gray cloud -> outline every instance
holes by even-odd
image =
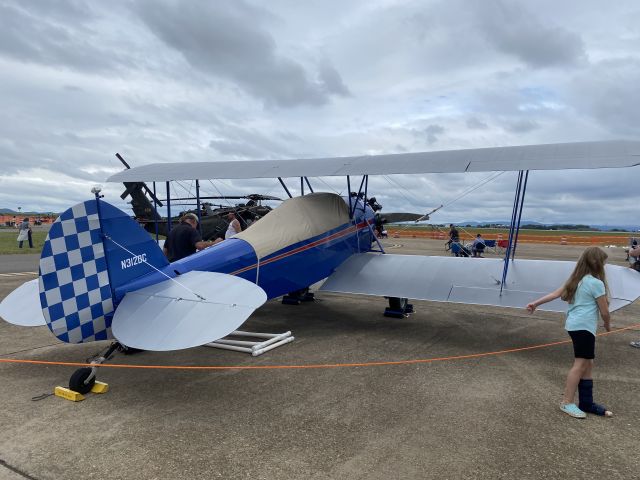
[[[438,139],[438,135],[439,135],[445,132],[444,126],[436,125],[429,125],[424,129],[424,133],[425,133],[427,137],[427,141],[430,145],[436,143]]]
[[[625,57],[611,59],[598,62],[578,73],[570,79],[566,86],[567,96],[576,112],[583,115],[587,115],[610,131],[613,135],[637,138],[640,133],[640,96],[636,88],[640,83],[640,59],[636,58]]]
[[[535,120],[527,119],[521,119],[507,124],[505,127],[508,131],[515,133],[523,133],[530,132],[539,128],[540,128],[539,124]]]
[[[472,117],[467,119],[466,124],[469,129],[478,130],[484,130],[488,129],[488,125],[484,122],[475,117]]]
[[[344,95],[348,92],[336,70],[328,64],[323,64],[319,71],[320,82],[313,82],[301,64],[278,53],[277,44],[265,25],[267,19],[271,17],[265,10],[248,4],[241,0],[215,2],[196,2],[155,1],[140,3],[137,12],[141,19],[164,43],[180,52],[194,69],[232,80],[250,93],[270,104],[286,107],[301,105],[321,105],[327,102],[331,94]]]
[[[586,60],[586,55],[584,42],[578,34],[570,31],[548,18],[543,22],[538,15],[529,5],[517,4],[500,0],[494,0],[475,4],[474,11],[478,16],[480,26],[488,41],[498,49],[506,54],[514,56],[526,64],[534,68],[576,65]]]

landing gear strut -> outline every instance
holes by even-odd
[[[95,384],[97,371],[98,367],[92,366],[94,367],[83,367],[76,370],[71,376],[69,380],[69,389],[78,393],[85,394],[89,392]],[[99,365],[110,359],[117,350],[126,351],[127,347],[123,346],[118,342],[113,342],[108,348],[103,355],[95,357],[91,362],[92,365]]]
[[[397,318],[405,318],[410,314],[414,312],[413,305],[408,303],[408,298],[388,297],[389,307],[384,310],[384,316],[388,317]]]
[[[309,302],[315,300],[314,293],[310,292],[308,287],[303,289],[289,293],[282,298],[282,304],[293,305],[300,305],[301,302]]]

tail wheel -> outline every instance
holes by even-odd
[[[87,380],[92,373],[92,368],[87,367],[83,367],[75,371],[70,378],[69,383],[69,389],[82,394],[86,394],[91,390],[95,383],[95,374],[87,383]]]

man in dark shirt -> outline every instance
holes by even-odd
[[[216,242],[203,241],[200,234],[197,229],[197,216],[192,213],[187,213],[181,217],[180,224],[171,230],[164,244],[164,252],[170,262],[177,261],[214,244]]]
[[[453,243],[459,243],[459,233],[458,231],[453,224],[450,224],[449,239],[448,244],[450,245]]]

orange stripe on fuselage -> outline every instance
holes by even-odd
[[[323,238],[281,254],[269,259],[235,271],[230,273],[230,275],[237,275],[252,269],[257,268],[258,263],[262,266],[282,259],[301,252],[305,251],[314,247],[320,245],[362,229],[367,225],[366,221],[356,225],[352,225],[327,237]]]

